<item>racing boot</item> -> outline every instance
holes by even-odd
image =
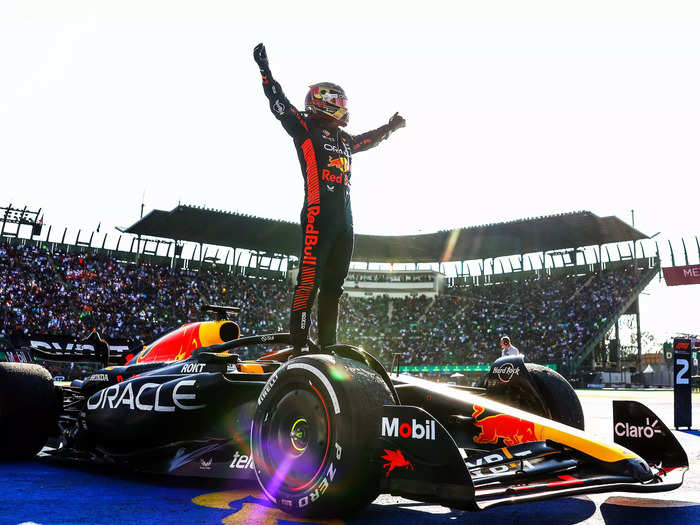
[[[338,304],[342,287],[339,294],[328,294],[321,292],[318,298],[318,328],[319,344],[322,348],[336,344],[336,336],[338,320]]]

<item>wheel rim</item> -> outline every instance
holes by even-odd
[[[309,426],[308,421],[304,418],[300,418],[294,422],[291,430],[290,437],[292,447],[301,454],[305,451],[308,446],[309,434]]]
[[[267,416],[261,425],[259,434],[260,438],[261,463],[270,477],[269,488],[273,492],[282,487],[293,492],[300,491],[310,486],[319,475],[327,459],[330,441],[330,421],[325,401],[316,388],[311,384],[296,386],[272,400],[270,406],[275,407]]]

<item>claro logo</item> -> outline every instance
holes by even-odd
[[[413,418],[410,423],[405,422],[401,423],[398,418],[394,418],[382,417],[382,421],[381,436],[386,437],[396,437],[412,439],[418,439],[435,440],[435,421],[426,419],[425,424],[419,423]]]
[[[127,382],[113,385],[101,391],[90,398],[87,404],[88,410],[107,409],[116,409],[123,405],[131,410],[165,412],[173,412],[177,409],[184,410],[195,410],[206,407],[206,404],[193,405],[188,402],[196,402],[197,397],[191,388],[195,386],[197,380],[183,380],[176,383],[174,387],[163,392],[164,384],[150,383],[143,383],[135,393],[131,382]],[[141,399],[146,392],[155,390],[155,396],[153,404],[147,403]]]
[[[649,439],[653,438],[655,434],[663,434],[662,430],[655,428],[659,422],[657,418],[653,423],[649,423],[649,418],[646,418],[646,425],[636,425],[626,422],[619,422],[615,424],[614,431],[617,436],[633,438],[645,438]]]

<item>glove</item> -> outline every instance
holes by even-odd
[[[255,46],[253,53],[254,59],[259,67],[261,72],[269,72],[269,64],[267,56],[265,47],[263,43],[259,43],[259,44]]]
[[[406,123],[405,119],[399,115],[398,111],[390,118],[388,124],[392,131],[405,127]]]

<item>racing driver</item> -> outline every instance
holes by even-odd
[[[310,323],[310,315],[316,292],[318,289],[318,333],[321,349],[336,343],[336,333],[338,313],[338,302],[343,291],[342,286],[348,271],[353,248],[353,224],[350,200],[351,154],[367,150],[386,138],[395,130],[405,126],[405,120],[397,113],[392,116],[388,123],[374,130],[358,135],[351,135],[341,128],[347,125],[349,118],[346,95],[340,86],[326,82],[311,85],[305,99],[305,112],[299,112],[285,96],[280,86],[272,77],[264,44],[258,44],[254,49],[254,58],[260,70],[264,92],[269,101],[271,110],[293,140],[304,181],[304,202],[301,214],[302,242],[299,259],[300,266],[291,306],[290,329],[294,356],[310,351],[306,344]]]

